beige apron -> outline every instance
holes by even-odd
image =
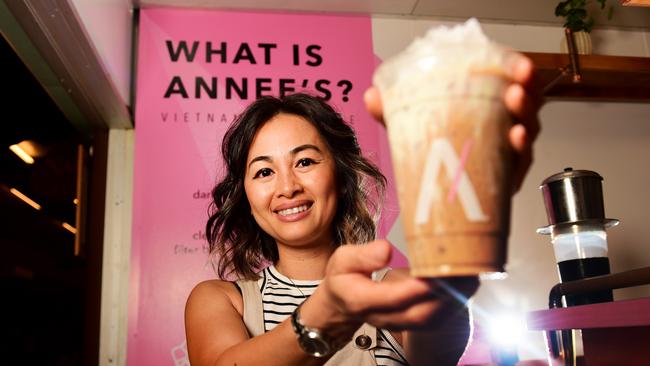
[[[374,326],[364,323],[355,333],[352,340],[330,358],[325,364],[325,366],[375,366],[377,365],[374,355],[374,349],[377,345],[377,330]],[[264,333],[264,325],[262,301],[262,296],[257,281],[238,280],[237,282],[242,292],[244,309],[243,320],[251,336],[256,336]],[[363,335],[369,336],[372,342],[368,347],[364,349],[357,346],[354,340]],[[382,280],[388,270],[377,271],[375,278],[376,282]]]

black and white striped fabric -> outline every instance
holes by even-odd
[[[300,304],[315,291],[321,281],[317,280],[313,281],[297,280],[293,280],[293,285],[290,279],[279,273],[272,265],[262,270],[262,275],[259,281],[259,286],[262,294],[263,306],[264,324],[265,332],[272,330],[276,326],[290,316],[296,307]]]
[[[302,280],[291,280],[277,271],[273,265],[271,265],[263,270],[258,281],[259,287],[262,295],[265,332],[273,329],[280,323],[290,316],[294,309],[315,291],[321,280],[310,281]],[[378,329],[378,335],[377,346],[374,351],[375,359],[378,366],[401,366],[408,365],[405,358],[403,349],[391,335],[389,331]]]

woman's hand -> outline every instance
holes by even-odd
[[[509,135],[511,144],[516,153],[515,167],[513,181],[514,192],[518,191],[533,160],[532,145],[540,131],[540,125],[538,117],[538,113],[543,101],[541,89],[537,84],[534,66],[531,60],[519,53],[513,52],[509,60],[508,75],[513,82],[506,90],[504,94],[504,103],[516,122],[510,131]],[[366,107],[372,116],[383,124],[383,110],[379,91],[371,86],[364,95]]]
[[[390,260],[392,247],[387,241],[379,240],[363,245],[345,245],[338,248],[329,260],[325,278],[314,294],[305,302],[301,310],[301,316],[304,323],[310,326],[323,329],[325,333],[341,340],[348,340],[360,325],[365,322],[380,328],[392,330],[417,329],[427,328],[449,305],[460,306],[478,289],[478,279],[474,277],[447,279],[420,279],[412,277],[406,273],[395,272],[388,281],[374,282],[370,277],[373,271],[386,267]],[[453,288],[457,298],[449,293],[448,288]]]

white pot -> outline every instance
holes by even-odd
[[[576,53],[583,55],[588,55],[592,54],[592,44],[590,34],[584,31],[573,32],[574,43],[576,47]],[[561,41],[560,48],[562,53],[568,53],[567,40],[564,34]]]

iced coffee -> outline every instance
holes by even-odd
[[[462,25],[450,28],[442,27],[433,29],[423,38],[417,40],[401,53],[382,64],[374,74],[374,82],[381,92],[396,178],[401,214],[407,241],[410,266],[413,275],[430,277],[471,275],[504,271],[509,225],[510,203],[512,188],[512,152],[508,137],[512,120],[502,101],[504,89],[509,83],[505,70],[513,52],[487,39],[476,20],[472,19]]]

